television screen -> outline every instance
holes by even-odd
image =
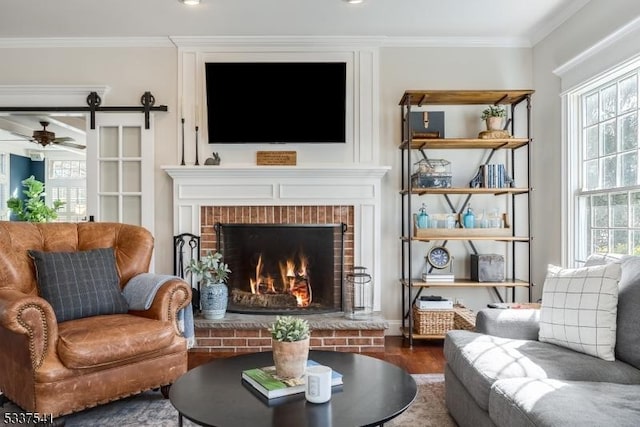
[[[209,143],[344,143],[346,139],[346,63],[342,62],[215,62],[206,64],[207,119]]]

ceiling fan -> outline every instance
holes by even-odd
[[[30,140],[39,144],[45,147],[50,144],[55,144],[69,147],[79,149],[83,149],[87,148],[83,145],[73,143],[74,139],[70,137],[62,137],[56,138],[55,133],[50,131],[46,130],[46,128],[50,123],[46,121],[40,121],[40,125],[43,126],[43,130],[35,130]]]

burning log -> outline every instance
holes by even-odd
[[[254,294],[250,292],[242,291],[234,288],[231,293],[231,300],[233,304],[256,307],[268,308],[289,307],[297,307],[297,298],[293,295],[288,293],[274,294]]]

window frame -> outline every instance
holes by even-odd
[[[606,72],[589,79],[582,84],[563,94],[562,100],[563,144],[563,163],[566,173],[563,174],[563,210],[568,215],[562,216],[570,220],[563,222],[563,265],[581,266],[593,245],[589,245],[587,233],[594,228],[591,224],[585,226],[581,220],[585,207],[581,205],[581,198],[597,195],[626,193],[630,195],[635,192],[640,192],[640,167],[636,168],[636,183],[632,185],[604,188],[599,184],[598,188],[582,189],[584,177],[583,150],[586,125],[583,126],[586,98],[609,85],[617,84],[632,75],[636,74],[636,104],[633,110],[627,110],[623,113],[619,113],[619,90],[616,94],[616,148],[615,155],[620,156],[624,151],[620,149],[621,145],[618,118],[634,110],[640,118],[640,100],[638,96],[640,92],[640,58],[636,57]],[[606,230],[633,230],[640,231],[639,227],[633,228],[629,221],[626,227],[615,227],[609,222]],[[637,164],[640,165],[640,135],[636,135]],[[632,206],[628,198],[627,208],[628,220],[632,220]],[[620,181],[620,172],[619,167],[616,173],[617,185]],[[601,180],[603,172],[599,164],[598,175]],[[597,157],[598,163],[603,155],[599,152]],[[598,117],[597,124],[605,122]],[[599,129],[598,144],[601,143]],[[600,98],[597,107],[601,108]],[[612,243],[609,238],[609,248]]]

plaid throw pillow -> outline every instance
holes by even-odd
[[[119,314],[128,312],[128,305],[121,292],[119,285],[119,280],[113,247],[86,251],[70,252],[44,252],[32,250],[27,251],[35,264],[38,288],[41,296],[51,304],[58,322],[104,314]]]
[[[572,269],[565,269],[550,265],[544,284],[540,320],[539,340],[548,342],[610,361],[615,360],[614,353],[616,338],[616,324],[618,293],[618,284],[621,274],[621,263],[612,263],[605,265]]]

